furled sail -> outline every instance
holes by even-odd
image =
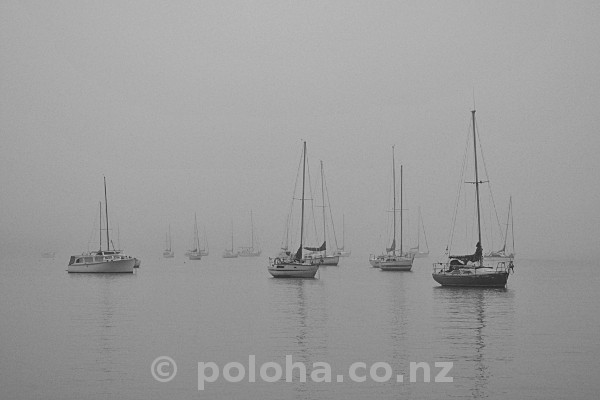
[[[395,251],[396,245],[396,243],[395,238],[392,243],[391,247],[387,248],[386,249],[387,252],[391,252]]]

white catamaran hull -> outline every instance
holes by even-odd
[[[136,260],[137,259],[132,258],[128,259],[124,259],[98,262],[84,263],[72,264],[68,266],[68,272],[71,273],[133,273],[133,271]]]

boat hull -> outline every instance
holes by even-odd
[[[388,261],[381,261],[377,264],[379,268],[384,271],[411,271],[412,267],[413,259],[403,259]]]
[[[257,257],[261,255],[261,251],[251,252],[246,252],[242,251],[238,253],[239,257]]]
[[[488,287],[505,288],[509,274],[508,272],[495,272],[493,273],[483,273],[479,274],[475,273],[469,274],[460,273],[456,274],[450,273],[433,273],[432,276],[435,281],[443,286],[466,287]]]
[[[320,264],[316,263],[307,263],[285,262],[273,262],[269,265],[268,270],[271,275],[276,278],[314,278],[319,268]]]
[[[202,256],[199,254],[191,254],[188,256],[189,260],[201,260]]]
[[[308,256],[307,259],[310,260],[315,263],[319,263],[320,265],[337,266],[339,263],[339,259],[340,257],[336,255],[326,256],[322,256],[316,255],[318,256]]]
[[[67,271],[70,273],[133,273],[136,260],[137,259],[132,258],[128,259],[114,260],[108,261],[76,264],[69,265]]]

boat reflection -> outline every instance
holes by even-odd
[[[452,370],[455,384],[471,391],[474,398],[484,398],[496,393],[494,388],[490,388],[490,364],[509,362],[513,358],[512,343],[514,328],[514,293],[506,288],[467,288],[435,287],[433,291],[434,301],[434,314],[436,339],[443,344],[440,348],[445,350],[436,359],[455,363]],[[492,370],[498,370],[497,366]]]

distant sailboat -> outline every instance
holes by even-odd
[[[334,254],[340,257],[348,257],[352,254],[350,250],[345,250],[345,219],[343,214],[342,233],[342,246],[337,248]]]
[[[421,210],[419,206],[419,219],[417,233],[417,246],[410,248],[409,252],[415,256],[415,258],[425,258],[429,255],[429,251],[425,229],[421,213]],[[421,236],[421,227],[422,229],[425,242],[425,249],[421,250],[420,238]]]
[[[204,226],[203,246],[204,247],[200,248],[200,255],[204,257],[209,255],[208,238],[207,240],[206,229]]]
[[[305,247],[306,250],[311,251],[306,256],[307,259],[311,259],[320,261],[322,265],[329,265],[336,266],[338,265],[340,256],[335,254],[327,255],[327,239],[326,241],[327,233],[327,226],[325,194],[325,182],[323,166],[322,160],[320,164],[321,168],[321,182],[322,204],[323,241],[323,243],[319,248],[313,247]]]
[[[248,247],[241,247],[238,253],[240,257],[256,257],[261,255],[261,250],[257,242],[255,242],[255,239],[253,223],[253,214],[251,210],[250,214],[251,224],[251,245]]]
[[[189,260],[201,260],[202,256],[201,252],[199,236],[197,222],[197,218],[195,213],[194,235],[193,239],[193,243],[194,242],[192,251],[190,249],[188,256]]]
[[[506,229],[504,233],[504,243],[502,248],[496,251],[491,251],[485,255],[486,260],[498,261],[513,261],[515,256],[514,245],[514,230],[512,208],[512,195],[509,199],[508,216],[507,215]],[[509,225],[511,229],[512,243],[511,249],[507,248],[507,244]]]
[[[174,251],[172,250],[172,246],[171,229],[169,224],[169,230],[167,235],[166,236],[166,240],[165,249],[163,252],[163,257],[166,258],[173,258],[174,256]]]
[[[68,265],[68,273],[133,273],[134,269],[139,265],[140,261],[133,257],[122,254],[121,250],[110,249],[109,224],[106,185],[106,179],[104,178],[105,211],[106,221],[106,250],[102,250],[102,206],[100,202],[100,243],[99,250],[97,251],[71,256]]]
[[[229,249],[225,249],[223,254],[223,258],[237,258],[238,256],[238,252],[234,251],[233,236],[233,221],[231,224],[231,248]]]
[[[298,249],[295,253],[287,252],[285,257],[281,257],[269,258],[268,272],[275,278],[314,278],[319,268],[320,262],[313,260],[307,260],[303,255],[304,216],[305,206],[306,161],[306,142],[303,142],[302,165],[302,184],[301,207],[300,232],[300,244]]]
[[[443,286],[489,287],[505,287],[508,279],[510,270],[514,268],[512,255],[498,259],[494,256],[484,255],[482,246],[480,193],[479,186],[487,181],[480,181],[478,170],[477,147],[477,139],[475,117],[475,109],[472,113],[473,142],[474,154],[474,182],[467,182],[475,185],[476,214],[478,240],[476,244],[476,250],[474,254],[462,255],[452,255],[448,251],[448,260],[444,263],[434,263],[432,276],[434,280]],[[450,249],[450,242],[447,248]]]
[[[395,168],[394,147],[392,145],[392,151],[393,155],[392,159],[393,181],[393,207],[392,211],[393,217],[393,239],[391,247],[386,248],[386,253],[379,255],[371,255],[369,260],[371,265],[386,271],[410,271],[413,263],[414,255],[409,253],[403,252],[403,231],[402,226],[403,206],[402,183],[402,165],[401,168],[400,203],[400,249],[396,250],[396,189]]]

